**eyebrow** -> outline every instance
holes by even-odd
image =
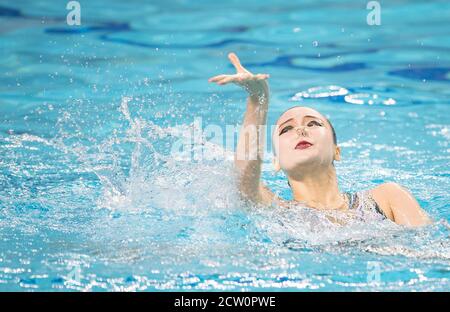
[[[310,115],[306,115],[302,118],[304,118],[308,117],[318,119],[323,122],[324,121],[320,118],[316,116]],[[291,121],[295,118],[289,118],[289,119],[280,124],[279,127],[280,128],[286,123]]]
[[[289,118],[289,119],[280,124],[278,127],[281,128],[282,126],[283,125],[288,122],[292,121],[294,118]]]

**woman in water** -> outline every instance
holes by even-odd
[[[257,146],[257,156],[252,159],[248,159],[249,150],[256,147],[249,144],[258,144],[263,141],[260,137],[262,133],[255,131],[257,138],[248,144],[247,135],[241,130],[235,155],[235,165],[238,171],[240,191],[244,197],[258,204],[269,205],[275,204],[292,207],[297,203],[322,211],[341,211],[356,214],[365,218],[370,215],[376,216],[380,219],[389,219],[400,225],[413,226],[421,226],[431,223],[429,218],[409,191],[395,183],[384,183],[370,190],[358,192],[352,194],[339,191],[334,161],[339,161],[341,157],[340,148],[337,144],[335,131],[329,120],[317,111],[307,107],[295,106],[284,112],[279,118],[272,136],[274,151],[273,163],[276,171],[283,170],[286,175],[293,194],[293,201],[288,202],[278,197],[260,182],[263,147]],[[234,83],[242,87],[248,92],[247,109],[244,117],[243,128],[257,128],[266,124],[269,101],[269,89],[267,81],[269,74],[253,74],[244,68],[235,54],[231,52],[228,56],[237,72],[231,75],[220,75],[210,78],[208,82],[214,82],[220,85]]]

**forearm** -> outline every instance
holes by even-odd
[[[235,157],[235,165],[238,172],[239,186],[241,192],[252,200],[259,200],[261,170],[262,162],[264,155],[264,147],[267,116],[269,95],[268,90],[262,93],[250,95],[247,100],[247,107],[242,126],[240,130],[238,142]]]
[[[249,95],[247,101],[247,107],[242,126],[240,130],[238,142],[235,157],[235,166],[238,172],[239,186],[241,193],[250,199],[259,202],[267,202],[271,197],[271,193],[267,190],[263,192],[264,188],[260,185],[261,165],[263,157],[264,149],[265,132],[269,97],[269,89],[267,81],[269,74],[253,74],[242,66],[237,55],[229,52],[228,57],[236,70],[236,74],[232,75],[218,75],[211,78],[207,81],[223,85],[230,83],[234,83],[242,87],[246,90]]]

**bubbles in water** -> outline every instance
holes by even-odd
[[[303,98],[322,98],[339,96],[343,96],[348,94],[350,92],[346,89],[338,86],[332,85],[328,86],[323,86],[313,87],[301,92],[295,94],[290,100],[295,101],[301,100]]]
[[[354,93],[356,94],[350,94],[345,96],[344,98],[345,102],[352,104],[362,105],[366,104],[371,105],[395,105],[396,103],[395,99],[389,98],[385,98],[381,97],[376,94],[358,93]]]
[[[322,86],[314,87],[310,88],[305,91],[298,92],[294,96],[289,99],[292,101],[301,101],[302,99],[315,98],[342,97],[345,102],[352,104],[365,105],[363,104],[372,105],[395,105],[396,101],[392,98],[388,98],[377,95],[379,94],[357,93],[352,93],[347,89],[339,86],[332,85],[328,86]]]

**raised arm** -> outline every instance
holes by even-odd
[[[260,180],[264,148],[264,140],[265,130],[262,126],[266,125],[269,100],[269,87],[267,81],[269,74],[253,74],[242,66],[236,54],[230,53],[228,57],[236,70],[236,74],[228,75],[220,75],[210,78],[208,82],[214,82],[221,86],[230,83],[234,83],[244,88],[248,92],[247,107],[239,136],[235,157],[235,164],[239,177],[239,189],[246,198],[258,203],[269,204],[275,195],[263,185]]]

